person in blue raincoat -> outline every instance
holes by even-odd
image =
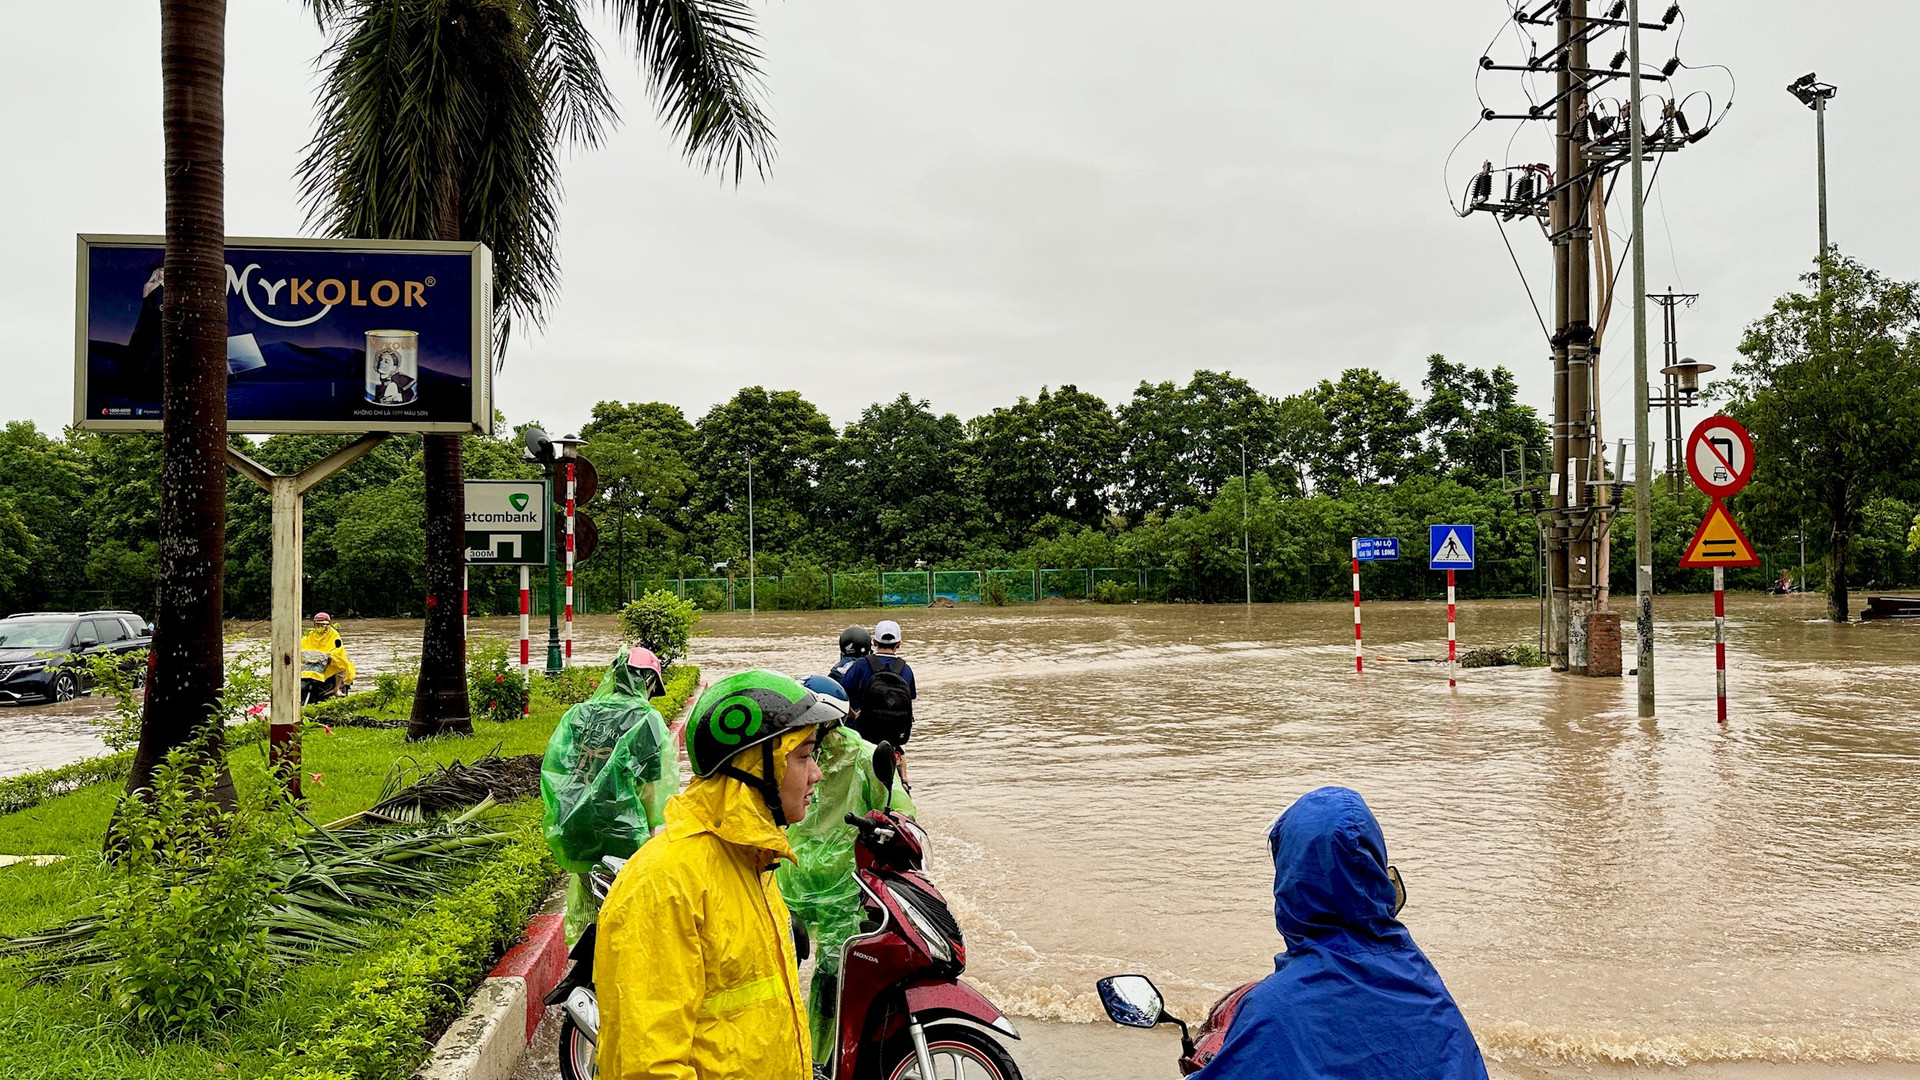
[[[1287,950],[1276,957],[1275,971],[1252,988],[1240,1004],[1219,1053],[1193,1078],[1200,1080],[1484,1080],[1488,1074],[1475,1039],[1440,976],[1396,916],[1406,893],[1389,863],[1382,830],[1360,795],[1349,788],[1324,787],[1303,795],[1277,820],[1268,837],[1275,864],[1275,917]]]

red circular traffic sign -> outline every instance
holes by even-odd
[[[1739,422],[1724,416],[1714,416],[1703,421],[1694,428],[1688,439],[1685,457],[1689,473],[1697,487],[1705,494],[1718,498],[1729,497],[1745,487],[1753,474],[1755,455],[1751,436]]]

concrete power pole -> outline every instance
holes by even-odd
[[[1609,315],[1615,288],[1610,257],[1596,267],[1596,228],[1602,226],[1610,179],[1631,160],[1674,152],[1706,136],[1725,114],[1724,108],[1695,129],[1672,82],[1682,65],[1677,55],[1654,70],[1642,70],[1636,41],[1606,40],[1623,30],[1669,30],[1681,16],[1676,3],[1656,22],[1640,22],[1638,0],[1603,0],[1598,12],[1585,0],[1538,0],[1510,11],[1530,54],[1512,65],[1483,55],[1480,69],[1555,77],[1551,101],[1531,100],[1524,110],[1504,113],[1482,101],[1481,122],[1552,122],[1553,164],[1506,164],[1504,193],[1495,192],[1495,165],[1489,160],[1469,184],[1459,215],[1486,212],[1503,222],[1524,219],[1540,222],[1552,249],[1553,270],[1551,347],[1553,370],[1552,438],[1543,512],[1548,584],[1547,656],[1554,670],[1614,677],[1622,671],[1619,615],[1608,611],[1605,550],[1620,477],[1608,478],[1600,445],[1597,382],[1599,330]],[[1628,80],[1658,84],[1659,116],[1642,116],[1638,92],[1619,102],[1618,91],[1600,92]],[[1554,29],[1551,46],[1532,38],[1533,27]],[[1635,250],[1639,253],[1639,200],[1635,198]],[[1645,420],[1636,420],[1636,443],[1641,442]],[[1606,309],[1596,303],[1596,291],[1608,297]],[[1644,389],[1635,404],[1645,413]]]

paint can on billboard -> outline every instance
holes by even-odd
[[[419,335],[416,331],[383,329],[366,331],[365,339],[366,400],[375,404],[392,407],[410,404],[417,400]]]

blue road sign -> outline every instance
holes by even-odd
[[[1474,568],[1475,558],[1475,527],[1471,525],[1431,525],[1430,529],[1430,570],[1470,570]]]
[[[1399,558],[1398,539],[1393,537],[1355,537],[1354,542],[1354,557],[1362,562],[1379,561],[1395,561]]]

